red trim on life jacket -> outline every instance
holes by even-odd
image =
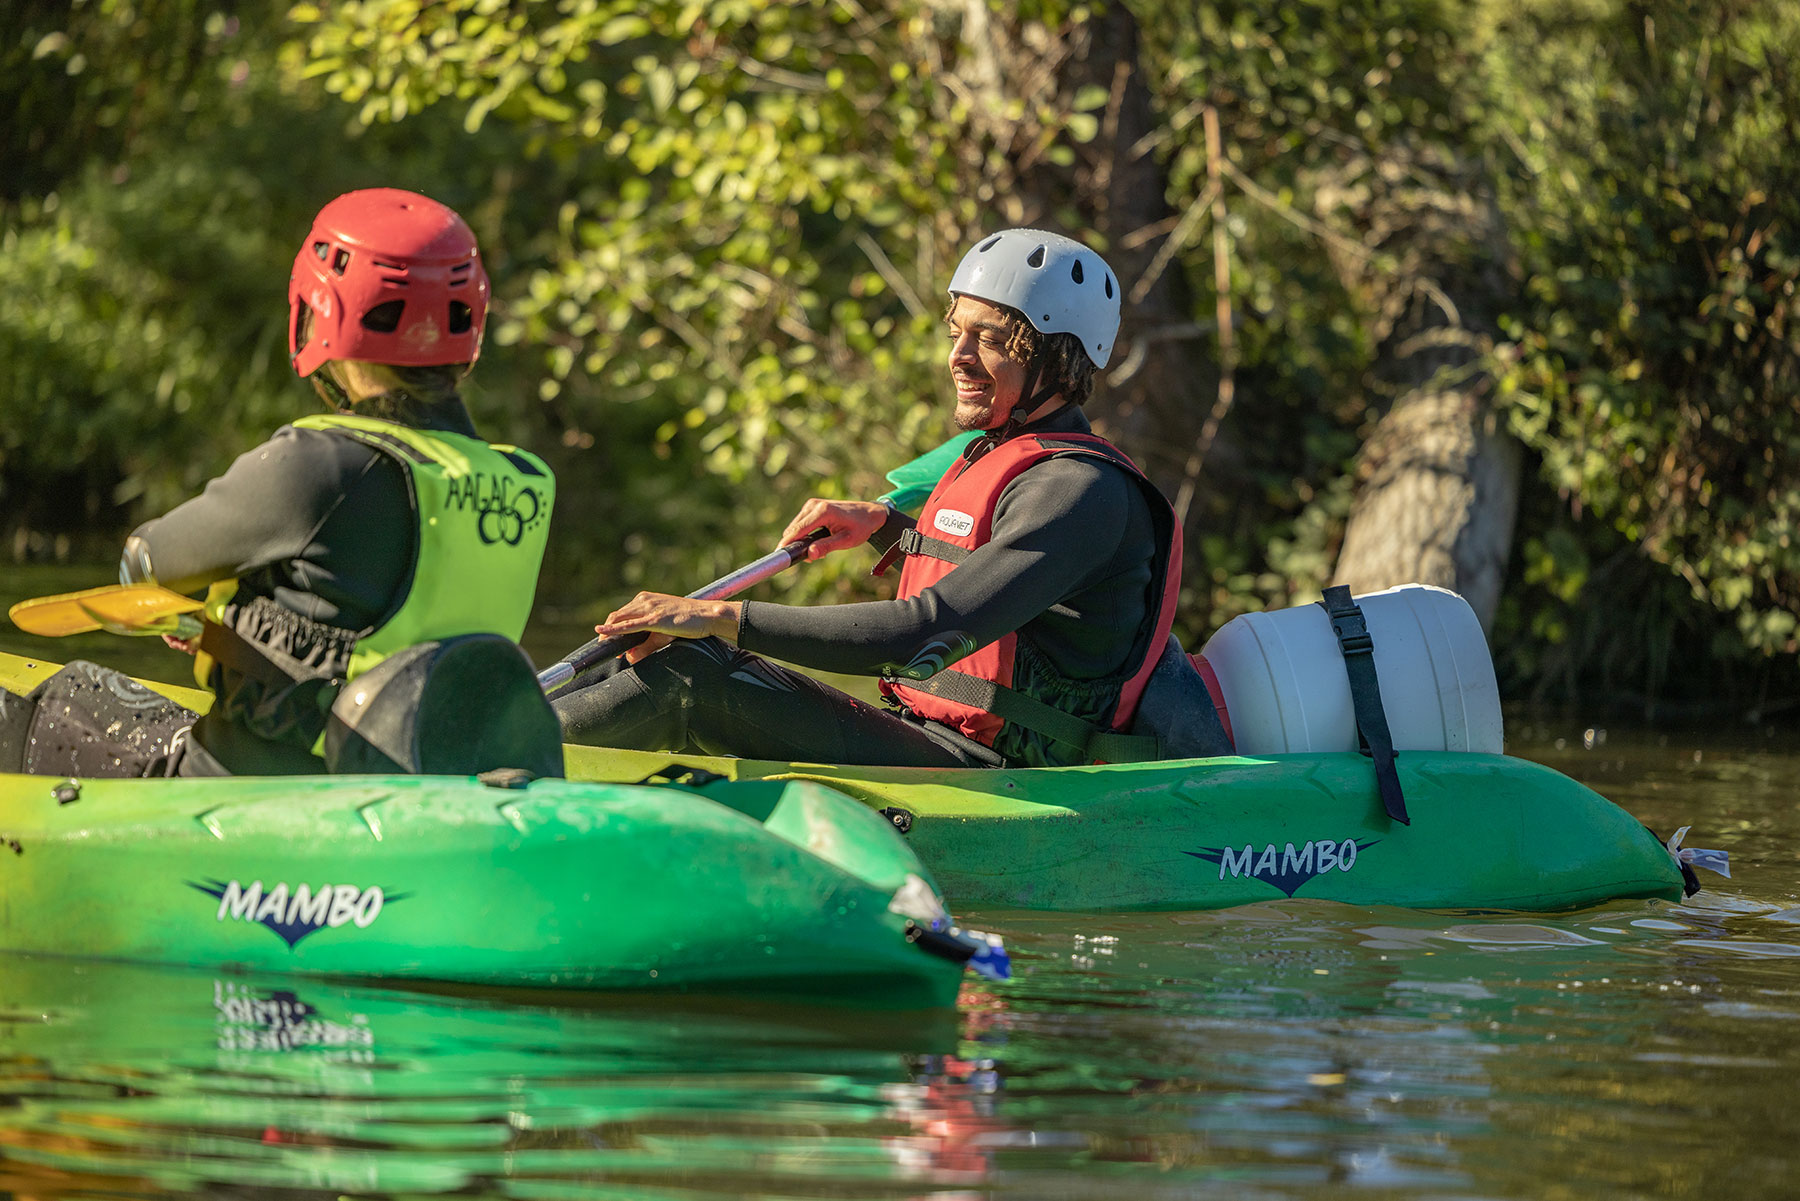
[[[1193,653],[1188,656],[1201,677],[1212,700],[1228,742],[1235,749],[1235,739],[1223,690],[1215,670],[1203,653]]]
[[[1118,705],[1107,726],[1114,731],[1127,728],[1172,627],[1179,590],[1182,549],[1181,532],[1170,507],[1135,464],[1107,440],[1091,433],[1021,434],[998,444],[975,461],[960,460],[951,465],[929,496],[917,522],[920,535],[972,550],[991,539],[995,507],[1006,486],[1022,472],[1047,459],[1076,454],[1101,458],[1129,472],[1162,509],[1156,524],[1169,543],[1162,563],[1161,594],[1152,637],[1147,640],[1144,658],[1123,685]],[[897,681],[881,681],[881,692],[902,701],[914,714],[944,723],[991,747],[1005,720],[991,712],[926,693]],[[1011,688],[1017,635],[1010,633],[953,663],[956,671]],[[908,554],[901,572],[898,595],[903,600],[917,595],[955,569],[956,564],[924,554]]]

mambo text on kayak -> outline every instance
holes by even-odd
[[[402,899],[399,893],[389,898],[379,886],[361,887],[353,884],[323,885],[316,890],[303,883],[292,889],[284,881],[265,892],[259,879],[244,887],[235,879],[228,882],[213,880],[206,883],[190,883],[191,887],[219,899],[216,920],[223,923],[227,918],[263,924],[293,946],[300,939],[321,929],[353,924],[358,928],[367,928],[377,919],[387,901]]]
[[[1340,841],[1324,839],[1295,844],[1290,842],[1280,849],[1273,843],[1267,844],[1259,853],[1252,844],[1246,844],[1241,852],[1233,848],[1206,848],[1183,853],[1219,865],[1219,879],[1249,877],[1264,881],[1290,895],[1305,881],[1332,870],[1348,872],[1353,868],[1360,853],[1381,840],[1371,839],[1360,842],[1347,838]]]

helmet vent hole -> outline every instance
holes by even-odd
[[[1071,268],[1071,277],[1073,282],[1080,285],[1084,280],[1083,268],[1079,259],[1075,259],[1072,263]]]
[[[978,248],[979,251],[984,253],[990,250],[1001,241],[1001,237],[998,235],[981,244]]]
[[[379,333],[393,333],[398,327],[404,308],[405,302],[401,300],[392,300],[373,307],[361,317],[361,323],[364,328]]]
[[[451,334],[462,334],[468,332],[473,326],[473,313],[471,307],[460,301],[451,300],[449,304],[449,310],[448,329]]]
[[[331,267],[335,274],[342,276],[345,272],[351,260],[351,254],[347,249],[339,248],[333,257]]]
[[[1040,243],[1026,259],[1027,265],[1033,268],[1041,268],[1044,264],[1046,256],[1046,247]]]
[[[323,240],[314,242],[312,248],[313,252],[318,259],[322,261],[326,261],[329,254],[329,244]]]
[[[1112,299],[1114,295],[1113,281],[1111,279],[1109,273],[1105,277],[1105,286],[1104,290],[1106,298]]]

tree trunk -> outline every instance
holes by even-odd
[[[960,52],[947,67],[953,91],[967,102],[973,135],[966,177],[980,181],[980,205],[1008,225],[1054,229],[1078,237],[1097,235],[1125,293],[1120,336],[1088,414],[1119,443],[1172,498],[1179,492],[1191,467],[1191,450],[1216,388],[1211,328],[1192,321],[1189,293],[1178,262],[1157,254],[1173,227],[1163,169],[1146,141],[1159,128],[1140,66],[1138,27],[1125,5],[1109,4],[1085,21],[1056,28],[1019,20],[983,0],[939,0],[940,7],[961,17]],[[1063,120],[1075,112],[1075,95],[1094,86],[1107,93],[1096,136],[1083,144],[1051,133],[1035,115],[1041,107]],[[1053,143],[1073,149],[1074,162],[1059,166],[1048,153]],[[988,229],[962,231],[965,242]]]
[[[1426,385],[1405,395],[1386,413],[1360,454],[1358,489],[1333,580],[1360,594],[1408,582],[1433,584],[1462,594],[1487,630],[1498,604],[1517,509],[1521,455],[1515,439],[1494,430],[1494,417],[1471,389],[1435,390]]]
[[[1346,218],[1364,233],[1363,245],[1397,261],[1398,270],[1373,270],[1373,256],[1347,244],[1333,248],[1338,268],[1351,292],[1369,302],[1379,340],[1375,382],[1396,397],[1358,456],[1356,493],[1333,580],[1360,594],[1414,581],[1449,588],[1466,598],[1487,630],[1499,601],[1519,500],[1522,453],[1488,402],[1493,384],[1486,365],[1496,329],[1494,318],[1506,294],[1504,237],[1500,217],[1482,178],[1438,148],[1398,146],[1379,162],[1356,160],[1316,191],[1316,208],[1340,227]]]

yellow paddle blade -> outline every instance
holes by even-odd
[[[105,629],[123,633],[175,633],[181,616],[202,609],[202,602],[151,583],[105,586],[77,592],[24,600],[10,607],[9,616],[22,631],[43,636],[59,637]]]

